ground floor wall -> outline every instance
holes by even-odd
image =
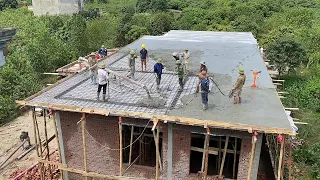
[[[119,125],[118,117],[92,115],[88,115],[86,119],[86,127],[85,127],[88,167],[88,171],[95,172],[107,175],[120,175],[120,153],[119,149],[120,145]],[[160,174],[160,179],[165,180],[169,178],[176,180],[186,180],[201,179],[203,175],[195,173],[190,173],[191,140],[192,133],[205,133],[205,129],[200,127],[195,129],[192,127],[188,127],[180,125],[172,125],[172,135],[168,124],[162,123],[159,127],[161,131],[161,160],[163,168]],[[60,118],[62,142],[63,146],[60,148],[64,151],[66,164],[71,168],[84,170],[83,148],[81,123],[79,123],[81,117],[81,113],[63,112],[59,112]],[[247,179],[247,175],[251,152],[251,137],[248,133],[242,132],[240,133],[226,130],[212,129],[212,136],[231,135],[235,135],[241,138],[241,150],[239,154],[239,162],[237,170],[237,179],[242,180]],[[124,176],[142,178],[155,179],[155,167],[138,165],[132,165],[128,170],[126,170]],[[123,118],[123,124],[133,125],[146,126],[149,120]],[[73,173],[68,173],[68,179],[84,179],[81,175]],[[129,163],[123,163],[123,169],[127,169]],[[150,129],[153,124],[151,120],[148,125]],[[256,174],[252,174],[252,180],[256,179]],[[167,139],[170,133],[172,136],[172,145],[171,138]],[[168,146],[172,146],[172,150],[168,149]],[[126,144],[130,141],[125,138]],[[214,176],[207,176],[212,179]]]

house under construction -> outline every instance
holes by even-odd
[[[285,169],[289,171],[289,177],[291,167],[284,168],[284,158],[287,154],[285,144],[295,133],[292,129],[275,87],[268,73],[260,53],[257,42],[251,33],[216,32],[180,31],[171,31],[162,36],[145,36],[99,62],[99,66],[104,63],[112,73],[108,89],[108,98],[107,102],[97,101],[96,96],[97,87],[90,84],[89,71],[82,71],[69,76],[38,93],[24,100],[16,102],[33,108],[40,107],[53,110],[56,127],[56,136],[59,143],[60,163],[54,163],[43,157],[40,143],[43,138],[39,136],[36,115],[34,119],[35,133],[38,134],[35,139],[39,157],[39,166],[48,165],[56,165],[61,170],[63,179],[169,179],[183,180],[194,179],[248,179],[257,180],[262,173],[267,180],[278,179],[283,179]],[[209,106],[208,111],[202,111],[201,96],[194,96],[199,79],[194,74],[199,72],[200,61],[205,61],[209,71],[222,93],[218,89],[214,83],[210,83]],[[147,63],[147,72],[141,72],[141,63],[136,61],[136,83],[129,82],[125,77],[129,69],[128,65],[129,49],[135,49],[138,53],[142,44],[146,44],[151,57]],[[179,91],[179,85],[174,65],[175,61],[171,55],[174,51],[181,52],[186,48],[190,50],[191,74],[186,78],[183,90]],[[243,100],[242,104],[233,104],[233,100],[226,96],[238,77],[238,67],[243,67],[247,76],[247,80],[242,92]],[[159,91],[157,89],[153,66],[157,57],[163,58],[165,69]],[[253,78],[252,71],[261,71],[257,88],[252,88]],[[276,142],[279,135],[283,136],[283,141]]]

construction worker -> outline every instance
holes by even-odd
[[[172,55],[176,61],[179,60],[180,60],[180,58],[181,54],[177,52],[174,52]]]
[[[208,93],[210,92],[209,87],[209,77],[208,73],[204,70],[202,70],[199,74],[199,80],[196,92],[197,93],[198,93],[200,89],[201,93],[201,97],[203,106],[203,110],[207,110],[208,108]]]
[[[208,72],[207,65],[206,67],[206,62],[202,61],[200,63],[200,71],[201,73],[204,69],[207,73]]]
[[[185,50],[182,54],[183,59],[184,57],[184,62],[186,67],[186,71],[188,71],[189,73],[190,69],[189,67],[191,66],[189,66],[190,60],[190,54],[188,50],[189,49],[185,49]]]
[[[88,60],[89,65],[90,73],[91,84],[96,84],[97,68],[95,65],[96,65],[97,61],[94,57],[92,58],[93,57],[89,57]]]
[[[106,89],[108,84],[107,83],[109,79],[109,76],[105,69],[106,67],[106,65],[104,64],[102,65],[101,65],[98,71],[98,84],[97,99],[99,102],[99,98],[100,94],[102,88],[103,90],[103,101],[105,101],[106,93]]]
[[[130,52],[129,62],[130,72],[128,76],[129,77],[134,79],[135,69],[135,61],[137,57],[135,54],[135,52],[136,51],[132,50]]]
[[[244,73],[244,69],[243,68],[239,68],[239,71],[238,69],[239,76],[237,80],[235,85],[234,85],[232,90],[234,98],[234,104],[237,104],[242,102],[241,94],[242,88],[245,83],[246,79],[246,77]]]
[[[146,48],[146,45],[144,44],[142,44],[142,49],[140,51],[141,65],[141,70],[143,73],[143,67],[145,67],[145,72],[146,70],[146,63],[148,55],[148,51],[144,48]]]
[[[179,91],[182,91],[183,89],[183,80],[185,73],[184,67],[182,65],[181,60],[177,60],[176,63],[176,68],[177,74],[179,78],[179,84],[180,86]]]
[[[160,58],[158,58],[157,62],[154,66],[154,73],[156,73],[156,78],[157,88],[158,90],[160,85],[161,79],[162,71],[164,68],[163,64],[162,63],[162,59]]]
[[[104,45],[102,45],[98,52],[101,57],[103,57],[107,56],[107,50]]]

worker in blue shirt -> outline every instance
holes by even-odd
[[[162,71],[164,68],[163,64],[162,63],[162,59],[160,58],[158,58],[157,62],[154,66],[154,73],[156,73],[156,77],[157,89],[159,89],[161,80]]]
[[[146,63],[148,56],[148,51],[146,49],[146,45],[144,44],[142,44],[142,49],[140,51],[141,65],[141,70],[143,73],[143,66],[145,69],[146,72]]]
[[[101,57],[107,56],[107,50],[104,45],[102,45],[98,52],[100,55],[101,56],[103,56]]]

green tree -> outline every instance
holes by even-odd
[[[18,3],[17,0],[0,0],[0,11],[10,8],[16,8],[18,7]]]
[[[144,35],[148,35],[149,33],[146,27],[136,26],[137,25],[132,25],[131,28],[125,36],[125,37],[128,42],[132,42]]]
[[[267,47],[267,59],[269,59],[271,63],[275,65],[278,70],[280,75],[287,71],[294,71],[296,67],[297,67],[304,61],[306,57],[306,53],[305,49],[301,46],[301,44],[296,41],[292,39],[279,39],[272,43]]]
[[[85,19],[80,15],[73,15],[71,19],[67,24],[67,27],[69,27],[69,32],[70,36],[69,41],[68,39],[70,46],[75,50],[73,50],[75,54],[74,55],[75,57],[88,55],[87,54],[88,52],[87,46],[88,48],[88,40],[86,34],[87,34],[86,29],[87,31],[86,23]]]

